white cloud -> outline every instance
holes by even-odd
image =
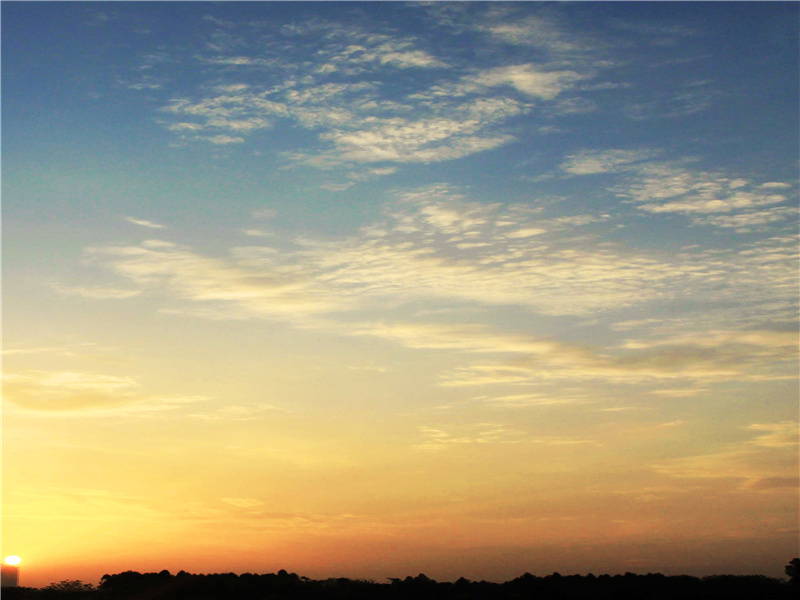
[[[124,217],[129,222],[143,227],[157,229],[162,229],[167,226],[161,224],[146,220],[133,218],[134,217]]]
[[[709,225],[745,232],[783,221],[797,214],[793,208],[781,205],[788,201],[787,196],[773,191],[792,186],[776,182],[758,184],[746,179],[722,173],[688,169],[684,164],[651,161],[637,162],[647,158],[647,154],[632,153],[631,158],[626,158],[623,151],[614,150],[594,154],[573,155],[561,168],[575,174],[622,171],[625,177],[624,182],[611,188],[618,196],[636,204],[639,210],[653,214],[676,214],[688,216],[694,226]]]
[[[694,217],[693,222],[699,225],[710,225],[722,228],[734,229],[738,232],[744,233],[763,228],[768,225],[775,223],[785,222],[791,219],[797,220],[798,212],[797,207],[787,206],[780,206],[762,210],[753,210],[733,215],[710,215],[702,217]]]
[[[468,202],[443,185],[400,194],[385,217],[354,236],[325,241],[306,238],[296,250],[254,246],[231,249],[229,257],[212,258],[165,241],[147,240],[140,246],[113,246],[88,250],[91,258],[134,283],[136,290],[181,301],[183,308],[167,307],[171,311],[182,310],[225,318],[263,318],[300,319],[321,314],[379,306],[389,297],[394,304],[421,300],[489,306],[511,305],[547,315],[590,315],[679,296],[711,302],[736,302],[742,324],[748,311],[764,316],[765,306],[789,314],[796,302],[796,243],[790,236],[740,248],[740,252],[688,252],[672,256],[669,261],[572,234],[571,230],[604,218],[584,215],[543,220],[538,210],[524,204],[482,204]],[[106,285],[101,288],[119,290],[118,286]]]
[[[625,150],[614,149],[599,151],[588,151],[566,157],[568,159],[560,165],[561,169],[574,175],[587,175],[611,172],[618,172],[627,168],[631,165],[650,158],[654,153],[647,150]]]
[[[513,231],[507,233],[505,237],[512,238],[525,238],[543,234],[547,232],[547,230],[539,228],[527,228]]]
[[[585,76],[575,71],[566,70],[554,71],[545,71],[532,64],[523,64],[496,68],[481,72],[471,80],[475,83],[490,87],[508,85],[529,96],[545,100],[551,100],[572,87]]]
[[[576,42],[575,35],[566,35],[553,20],[540,17],[528,17],[522,19],[500,22],[484,27],[491,35],[500,40],[515,45],[535,47],[553,54],[575,53],[581,49],[581,45]]]
[[[518,101],[504,98],[478,98],[438,105],[409,107],[386,101],[377,96],[372,83],[363,82],[350,84],[332,83],[295,85],[265,92],[252,89],[231,91],[194,102],[178,98],[164,109],[182,120],[167,127],[186,138],[209,141],[216,144],[242,143],[247,135],[269,128],[274,118],[292,119],[303,128],[320,130],[319,139],[328,148],[308,153],[294,153],[294,158],[313,166],[327,167],[343,163],[369,163],[384,162],[407,163],[451,160],[500,146],[510,141],[511,136],[493,131],[494,127],[525,110]],[[382,167],[386,175],[391,167]],[[414,109],[414,116],[409,116],[409,109]]]
[[[202,138],[216,145],[225,145],[233,143],[243,143],[245,139],[241,137],[237,137],[226,135],[217,135],[215,136],[207,136]]]
[[[191,249],[156,240],[137,246],[114,246],[88,249],[89,255],[145,290],[169,294],[189,301],[207,303],[206,309],[222,318],[284,318],[289,320],[320,312],[334,310],[341,303],[330,296],[326,298],[324,292],[301,270],[274,263],[274,251],[267,248],[257,249],[257,258],[263,267],[273,267],[266,271],[256,271],[243,268],[225,260],[206,258],[195,253]],[[251,251],[248,256],[251,261],[256,255]]]
[[[493,68],[453,80],[450,72],[459,73],[457,69],[443,73],[443,78],[430,88],[408,92],[404,98],[386,93],[383,83],[386,67],[440,69],[449,66],[420,47],[414,38],[363,31],[357,27],[322,21],[307,24],[283,29],[286,37],[305,39],[315,50],[315,64],[291,61],[292,45],[286,48],[289,55],[270,58],[243,55],[238,48],[235,55],[201,59],[207,64],[222,69],[235,66],[264,69],[277,75],[281,83],[269,86],[233,82],[212,87],[198,99],[173,98],[162,112],[171,118],[164,125],[184,139],[221,144],[243,143],[248,136],[270,129],[276,119],[286,119],[317,132],[322,148],[293,152],[287,155],[310,165],[326,168],[344,163],[428,163],[451,160],[499,147],[514,139],[498,127],[530,108],[500,89],[507,86],[533,98],[551,100],[586,76],[575,71],[546,69],[529,64]],[[345,189],[343,182],[328,182],[328,189]]]
[[[5,398],[21,409],[47,415],[103,416],[125,414],[145,415],[178,408],[191,403],[208,400],[204,397],[156,397],[143,394],[138,383],[131,377],[75,371],[40,371],[4,372],[3,393]]]

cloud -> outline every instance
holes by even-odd
[[[539,16],[530,16],[526,18],[497,22],[484,27],[494,38],[513,45],[533,47],[543,50],[553,55],[575,54],[583,49],[584,45],[576,41],[576,36],[566,34],[553,19]]]
[[[185,139],[200,139],[216,144],[243,143],[245,136],[257,131],[270,128],[274,117],[286,115],[286,105],[268,100],[258,93],[248,90],[250,86],[238,85],[229,85],[215,90],[222,93],[194,102],[185,98],[174,98],[161,111],[167,115],[173,115],[181,120],[167,125],[168,129],[180,135]]]
[[[712,331],[641,342],[629,341],[623,345],[624,351],[611,352],[611,348],[595,348],[529,339],[527,344],[521,338],[510,344],[500,336],[486,335],[482,344],[464,337],[461,348],[484,353],[518,353],[522,357],[501,363],[480,363],[454,369],[442,376],[441,385],[448,387],[531,384],[548,380],[602,380],[619,383],[636,383],[682,381],[710,382],[725,381],[756,381],[792,379],[798,352],[796,334],[770,331]],[[680,397],[694,395],[703,390],[690,388],[653,391],[657,394]],[[421,343],[413,337],[409,345],[419,347]]]
[[[355,23],[342,24],[337,22],[320,19],[313,19],[301,25],[287,25],[282,28],[282,33],[295,45],[305,42],[308,47],[313,48],[321,63],[316,68],[317,72],[343,72],[350,75],[373,73],[385,66],[402,69],[439,69],[448,67],[446,62],[433,56],[426,50],[419,47],[419,40],[412,36],[368,30]]]
[[[509,135],[496,133],[490,128],[522,112],[522,106],[516,100],[500,98],[479,98],[434,108],[417,106],[412,117],[408,115],[410,108],[382,100],[375,94],[373,85],[365,82],[354,84],[327,84],[292,86],[266,92],[237,90],[195,101],[176,99],[163,110],[178,116],[182,120],[167,127],[187,139],[205,140],[217,144],[242,143],[246,136],[270,127],[275,118],[291,119],[303,128],[320,130],[319,140],[329,148],[311,153],[296,152],[290,156],[312,166],[327,167],[343,163],[367,163],[384,162],[407,163],[451,160],[493,148],[508,142],[512,139]],[[391,167],[384,167],[386,175]]]
[[[456,433],[437,428],[427,427],[420,427],[420,432],[425,439],[422,443],[415,445],[415,449],[430,451],[436,451],[459,445],[484,444],[514,444],[522,442],[527,435],[526,432],[502,424],[490,423],[482,423],[475,425],[460,428]]]
[[[134,217],[124,217],[129,222],[143,227],[155,229],[163,229],[167,227],[161,224],[146,220],[133,218]]]
[[[99,299],[123,299],[135,297],[141,295],[141,290],[122,289],[102,286],[90,287],[72,286],[68,286],[57,284],[51,284],[53,290],[60,294],[70,296],[78,296],[86,298]]]
[[[252,217],[257,220],[265,221],[269,221],[277,216],[277,211],[273,209],[269,208],[265,208],[256,210],[252,213]]]
[[[503,67],[499,67],[482,72],[472,78],[472,82],[489,87],[509,85],[526,95],[543,100],[551,100],[572,87],[586,76],[572,70],[550,71],[545,71],[532,64],[523,64]]]
[[[709,392],[708,388],[703,388],[694,387],[690,388],[681,388],[663,389],[651,390],[649,393],[654,395],[672,398],[681,398],[692,397]]]
[[[566,406],[573,406],[583,404],[591,403],[595,401],[585,396],[576,396],[560,397],[548,394],[536,393],[524,393],[499,396],[486,396],[478,398],[484,403],[491,406],[507,408],[513,408]]]
[[[363,30],[357,25],[345,25],[319,20],[300,26],[284,27],[266,50],[262,40],[245,43],[254,53],[243,54],[239,43],[233,44],[231,55],[216,50],[213,56],[200,56],[201,63],[229,82],[199,89],[196,97],[173,97],[162,110],[165,126],[186,141],[196,140],[220,145],[246,142],[249,137],[272,128],[277,119],[288,122],[318,134],[319,148],[289,152],[284,155],[311,166],[326,168],[343,164],[380,163],[429,163],[452,160],[496,148],[512,141],[513,136],[501,129],[507,121],[531,109],[526,103],[507,94],[507,87],[533,99],[551,100],[587,76],[568,69],[544,69],[530,63],[472,71],[471,66],[454,67],[420,47],[416,38]],[[410,85],[404,94],[390,93],[386,84],[394,75],[394,69],[438,71],[438,79],[428,88],[428,77]],[[258,69],[271,73],[276,84],[258,85],[230,70],[236,68]],[[346,189],[344,182],[328,182],[327,189]],[[273,47],[274,56],[265,57],[262,53]]]
[[[782,195],[744,190],[740,181],[712,173],[704,172],[691,172],[687,170],[653,165],[643,170],[644,180],[631,186],[627,191],[629,196],[637,202],[641,203],[640,210],[655,213],[674,212],[688,214],[705,214],[722,213],[785,202],[787,198]]]
[[[388,214],[385,222],[369,230],[369,235],[328,244],[311,244],[305,254],[327,270],[325,278],[349,295],[364,298],[392,295],[396,299],[422,298],[496,305],[519,305],[544,314],[584,314],[637,303],[662,296],[673,278],[684,278],[681,270],[642,255],[629,255],[591,243],[546,235],[582,226],[594,219],[540,220],[536,211],[525,205],[485,205],[465,202],[446,188],[433,187],[400,195],[399,209]]]
[[[66,354],[68,355],[72,353],[65,347],[45,347],[9,348],[5,347],[0,352],[3,356],[22,355],[28,354],[49,353]]]
[[[139,246],[110,246],[87,249],[90,262],[118,274],[143,294],[162,296],[172,302],[169,312],[237,319],[260,318],[296,321],[328,315],[361,312],[373,307],[427,300],[447,305],[517,306],[537,314],[586,316],[678,297],[688,300],[729,304],[744,328],[750,319],[790,320],[796,307],[797,247],[793,236],[779,236],[741,247],[736,251],[695,251],[676,254],[667,260],[612,244],[598,244],[595,239],[575,232],[583,226],[603,221],[605,216],[579,215],[543,219],[540,209],[524,204],[482,204],[469,201],[448,186],[432,186],[398,194],[387,206],[384,217],[353,235],[325,241],[306,237],[291,246],[275,237],[276,246],[254,245],[231,248],[227,256],[207,257],[193,249],[158,240],[145,241]],[[702,364],[707,350],[697,344],[689,344]],[[106,296],[132,296],[131,290]],[[105,285],[98,289],[120,290],[117,285]],[[657,351],[646,360],[657,361]]]
[[[526,238],[542,234],[547,232],[547,230],[539,228],[527,228],[525,229],[521,229],[514,231],[508,232],[506,235],[507,238],[517,239],[520,238]]]
[[[668,346],[681,346],[690,345],[707,348],[739,346],[746,346],[763,351],[773,350],[782,354],[793,355],[798,349],[798,337],[796,332],[792,331],[768,330],[752,330],[718,331],[712,331],[696,332],[653,338],[645,340],[626,340],[620,347],[627,349],[647,349]]]
[[[178,408],[187,404],[202,401],[206,397],[155,397],[143,395],[137,382],[130,377],[75,371],[26,371],[15,373],[5,373],[3,383],[3,397],[22,409],[40,414],[67,415],[72,414],[78,415],[145,414]]]
[[[149,292],[160,292],[190,301],[208,304],[207,310],[219,318],[284,318],[288,320],[306,315],[333,310],[341,303],[326,295],[300,270],[274,263],[275,253],[268,248],[239,249],[240,256],[247,256],[249,261],[258,260],[262,267],[273,267],[268,270],[254,271],[246,269],[221,259],[206,258],[195,253],[189,248],[158,240],[150,240],[139,246],[112,246],[87,249],[90,257]]]
[[[243,143],[245,138],[225,135],[216,135],[214,136],[208,136],[203,138],[216,145],[225,145],[235,143]]]
[[[585,151],[575,155],[568,156],[566,161],[559,166],[562,170],[574,175],[588,175],[611,172],[617,172],[629,169],[631,165],[648,159],[653,155],[653,151],[643,150],[626,150],[613,149],[600,151]]]
[[[671,95],[655,101],[628,104],[625,108],[625,112],[628,117],[635,120],[679,118],[689,116],[710,109],[713,105],[713,98],[711,94],[704,92],[685,92]]]
[[[798,208],[791,206],[782,206],[761,210],[753,210],[733,215],[722,215],[699,217],[694,217],[693,222],[698,225],[708,225],[728,229],[733,229],[740,233],[747,233],[756,230],[763,229],[770,224],[786,222],[792,219],[796,220],[798,215]]]
[[[800,430],[798,427],[798,423],[790,421],[784,421],[779,423],[757,424],[753,424],[747,427],[748,430],[758,432],[766,432],[759,435],[752,441],[753,445],[769,448],[785,448],[797,446],[800,442]]]
[[[538,339],[526,336],[497,334],[489,331],[484,327],[476,325],[449,325],[414,323],[399,323],[393,324],[377,323],[353,325],[348,324],[346,328],[354,335],[366,335],[391,340],[412,348],[427,349],[448,349],[469,352],[502,354],[507,353],[532,355],[549,355],[556,362],[561,355],[583,354],[581,350],[552,340]]]
[[[788,477],[766,477],[748,480],[742,487],[743,489],[757,491],[765,491],[789,489],[794,491],[800,488],[800,477],[794,476]]]
[[[451,160],[494,148],[509,142],[512,138],[506,135],[492,136],[474,135],[487,123],[476,120],[472,121],[436,117],[414,121],[401,118],[378,121],[367,127],[355,131],[335,130],[321,135],[320,140],[332,142],[334,149],[306,161],[310,164],[322,164],[340,162],[370,162],[429,163]]]
[[[738,444],[731,444],[725,451],[667,460],[653,466],[656,471],[674,477],[713,480],[725,479],[740,480],[738,490],[755,492],[786,489],[797,489],[797,447],[800,440],[797,422],[785,421],[780,423],[754,424],[744,428],[756,432],[764,431],[769,432]]]
[[[243,229],[242,234],[247,236],[254,237],[268,237],[274,234],[257,229]]]
[[[656,154],[651,150],[614,150],[586,151],[570,156],[561,165],[561,169],[574,175],[588,175],[600,173],[621,173],[624,181],[608,189],[622,199],[637,205],[638,210],[654,215],[683,215],[689,217],[694,226],[713,226],[745,232],[786,221],[797,214],[796,207],[784,206],[788,201],[787,195],[776,191],[793,187],[788,183],[770,182],[760,184],[735,175],[688,168],[685,163],[649,160]]]

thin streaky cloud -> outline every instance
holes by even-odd
[[[142,227],[154,229],[163,229],[167,227],[167,226],[152,221],[130,217],[124,217],[129,222]]]

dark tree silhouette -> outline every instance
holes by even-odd
[[[794,558],[785,566],[785,573],[790,579],[790,583],[796,586],[800,586],[800,558]]]
[[[64,593],[64,594],[71,593],[93,591],[94,588],[92,584],[85,584],[79,580],[63,580],[57,583],[52,583],[42,589],[47,592]]]
[[[800,557],[790,561],[785,570],[791,582],[759,575],[668,576],[658,573],[639,574],[564,575],[557,573],[541,577],[528,573],[505,583],[459,579],[454,583],[436,581],[422,574],[401,578],[390,578],[388,583],[338,578],[317,581],[282,570],[276,573],[259,574],[247,573],[192,574],[182,571],[173,576],[167,571],[144,573],[130,571],[103,576],[99,589],[75,580],[67,580],[42,588],[3,588],[2,600],[588,600],[787,600],[796,598],[800,577]]]
[[[63,580],[56,583],[52,583],[40,590],[42,598],[48,599],[69,600],[82,600],[95,597],[97,591],[92,584],[86,584],[79,580]]]

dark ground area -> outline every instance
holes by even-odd
[[[190,574],[182,571],[175,575],[165,571],[158,573],[141,573],[130,571],[103,577],[98,587],[71,580],[52,584],[43,588],[3,588],[1,600],[574,600],[779,600],[800,597],[800,559],[793,559],[786,568],[788,580],[776,579],[758,575],[749,576],[719,575],[705,577],[625,574],[621,575],[552,575],[538,577],[528,573],[505,583],[478,582],[461,579],[453,583],[441,583],[424,576],[390,579],[383,583],[342,578],[321,580],[313,580],[282,570],[275,574]]]

